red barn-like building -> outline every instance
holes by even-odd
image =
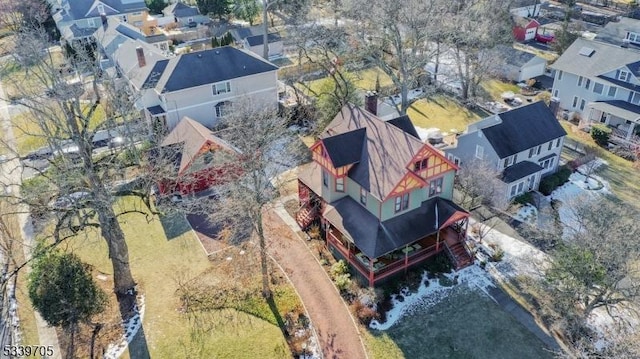
[[[537,20],[521,17],[515,17],[514,21],[513,32],[514,37],[517,41],[524,42],[534,40],[538,30],[540,24]]]
[[[172,194],[184,195],[200,191],[222,183],[228,178],[228,174],[235,169],[228,166],[233,156],[239,156],[240,152],[225,141],[216,136],[204,126],[188,117],[184,117],[180,122],[163,141],[158,151],[154,154],[155,160],[154,165],[166,167],[166,172],[162,173],[158,182],[159,193],[163,195]]]

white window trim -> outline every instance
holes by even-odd
[[[574,96],[573,99],[572,104],[572,108],[577,108],[579,102],[579,98],[576,96]]]
[[[559,81],[562,80],[563,75],[563,71],[561,70],[560,71],[559,69],[557,78]]]
[[[598,83],[599,82],[594,82],[592,91],[597,94],[603,94],[604,92],[604,84]],[[597,93],[596,88],[599,84],[601,87],[601,89],[599,93],[598,91]]]
[[[484,157],[484,150],[483,146],[477,145],[476,146],[475,157],[479,159],[483,159]]]
[[[212,92],[214,96],[222,95],[225,94],[233,92],[230,83],[230,81],[222,81],[224,82],[219,82],[212,85]],[[220,90],[217,88],[221,86]]]
[[[581,76],[579,76],[577,82],[577,86],[580,87],[582,86],[583,81],[583,77]]]
[[[624,81],[628,81],[628,80],[630,73],[628,71],[624,70],[620,70],[619,74],[618,75],[618,79]],[[624,77],[623,75],[624,73]]]
[[[580,111],[583,111],[586,105],[586,103],[585,99],[581,99],[580,104],[580,108],[579,106]]]
[[[607,96],[610,97],[616,97],[617,93],[617,87],[613,86],[610,86],[607,92]],[[613,94],[611,94],[611,89],[613,89]]]
[[[89,18],[87,19],[88,27],[92,28],[96,27],[95,20],[94,18]]]

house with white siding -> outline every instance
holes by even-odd
[[[612,140],[618,142],[640,144],[640,72],[640,20],[624,19],[619,23],[611,23],[593,40],[578,38],[551,67],[555,72],[552,96],[559,100],[560,107],[572,113],[570,117],[579,116],[581,127],[588,127],[595,123],[603,123],[612,128]]]
[[[467,130],[457,138],[456,142],[453,146],[444,149],[447,159],[464,168],[467,163],[478,161],[482,161],[495,170],[504,184],[504,193],[507,198],[512,198],[532,190],[537,190],[541,178],[554,173],[557,169],[566,132],[544,102],[536,102],[491,116],[468,126]]]

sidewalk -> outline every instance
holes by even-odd
[[[297,233],[300,229],[283,207],[284,198],[278,201],[274,210],[269,212],[265,218],[268,250],[270,254],[285,270],[299,294],[310,316],[318,335],[319,345],[325,358],[337,358],[364,359],[368,358],[357,327],[348,308],[328,276],[312,254],[304,241]]]

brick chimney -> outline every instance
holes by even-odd
[[[136,49],[136,53],[138,62],[138,66],[141,68],[145,66],[146,65],[146,61],[143,49],[142,47],[137,47]]]
[[[376,92],[374,91],[368,91],[365,96],[365,110],[366,110],[374,115],[377,115],[378,100],[378,96]]]
[[[105,29],[106,30],[108,26],[108,22],[106,14],[102,14],[100,15],[103,29]]]

